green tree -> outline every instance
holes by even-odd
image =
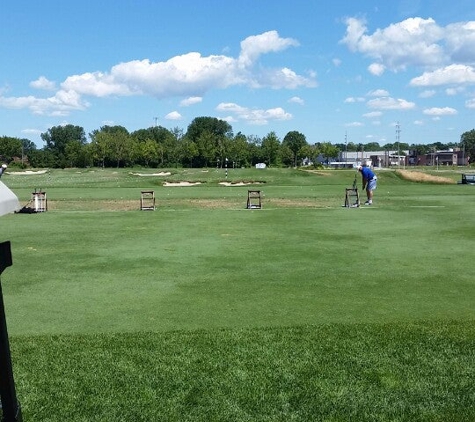
[[[182,143],[182,150],[183,158],[184,162],[189,164],[190,167],[193,167],[194,159],[199,156],[197,155],[199,154],[197,145],[192,141],[185,137]]]
[[[232,127],[225,121],[211,117],[196,117],[190,124],[187,129],[186,136],[188,140],[196,145],[198,149],[197,163],[201,166],[206,166],[214,164],[218,158],[224,159],[228,151],[226,151],[227,145],[227,140],[232,138]]]
[[[66,156],[66,146],[71,142],[75,141],[82,145],[86,145],[86,138],[84,130],[82,127],[69,124],[62,126],[56,126],[51,128],[46,132],[40,135],[45,144],[45,150],[51,152],[55,159],[54,167],[66,167],[68,164],[68,160]]]
[[[381,150],[381,147],[379,143],[377,142],[369,142],[364,146],[364,150],[367,151],[377,151]]]
[[[15,160],[25,166],[28,162],[28,154],[32,151],[36,150],[36,145],[31,141],[27,139],[23,139],[12,137],[4,136],[0,138],[0,157],[2,161],[9,163]]]
[[[87,144],[85,145],[76,140],[74,140],[67,143],[65,150],[65,158],[67,162],[69,167],[85,167],[89,165],[90,161],[87,152]]]
[[[127,165],[127,160],[129,160],[132,155],[132,139],[128,132],[118,131],[118,132],[111,134],[110,140],[111,144],[111,157],[116,163],[117,168],[119,168],[121,163],[124,165]]]
[[[465,156],[469,161],[469,163],[473,163],[475,160],[475,129],[472,129],[472,130],[465,132],[461,135],[460,141],[460,145],[463,151],[465,151]]]
[[[92,140],[91,142],[94,160],[99,161],[102,168],[105,168],[106,160],[109,159],[112,155],[111,149],[112,145],[112,134],[102,131],[96,131],[95,133],[89,134]]]
[[[234,164],[238,167],[243,166],[250,166],[249,156],[250,154],[248,141],[246,136],[239,131],[232,139],[230,142],[229,151],[229,157]]]
[[[318,148],[323,157],[327,160],[334,159],[338,157],[340,150],[336,145],[332,145],[330,142],[323,142],[318,144]]]
[[[307,143],[305,135],[297,131],[289,131],[285,136],[283,140],[283,145],[287,146],[292,152],[293,156],[293,164],[295,168],[297,165],[298,159],[302,157],[302,149]]]
[[[266,164],[269,166],[278,165],[279,151],[281,146],[280,141],[275,132],[272,131],[265,136],[262,140],[262,153],[265,158]]]

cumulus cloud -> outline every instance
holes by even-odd
[[[305,104],[304,100],[297,96],[294,96],[288,100],[289,103],[293,103],[303,105]]]
[[[0,96],[0,106],[14,108],[29,108],[34,112],[40,114],[66,114],[73,110],[81,110],[89,106],[88,102],[81,98],[85,96],[96,97],[149,95],[159,99],[174,97],[187,97],[180,105],[184,106],[194,104],[207,92],[214,89],[225,89],[232,86],[247,86],[253,88],[291,89],[316,86],[316,76],[312,71],[307,75],[300,75],[288,67],[269,68],[259,65],[259,59],[263,54],[276,53],[299,45],[295,39],[280,37],[277,31],[271,31],[248,37],[241,42],[241,51],[237,58],[224,55],[215,55],[203,56],[196,51],[174,57],[162,62],[153,62],[147,59],[118,63],[109,70],[98,71],[68,76],[60,85],[60,90],[52,98],[42,99],[33,97],[7,98]],[[30,84],[36,88],[49,89],[54,86],[46,77],[42,76]]]
[[[475,97],[474,99],[470,99],[465,102],[465,107],[471,109],[475,109]]]
[[[368,66],[368,71],[372,74],[376,76],[380,76],[384,73],[386,68],[385,67],[383,64],[377,63],[373,63]]]
[[[380,111],[373,111],[375,112],[371,112],[363,114],[363,117],[370,118],[376,118],[380,117],[383,113]]]
[[[363,123],[355,121],[355,122],[346,123],[345,126],[348,127],[359,127],[364,126]]]
[[[428,98],[433,97],[436,93],[436,91],[434,90],[426,90],[422,92],[419,95],[420,98]]]
[[[182,116],[179,112],[175,111],[174,111],[169,113],[165,116],[166,121],[167,120],[181,120],[182,118]]]
[[[413,17],[370,32],[366,20],[362,18],[352,17],[345,20],[346,32],[340,43],[346,45],[350,51],[361,54],[374,61],[368,67],[368,72],[376,76],[380,76],[387,70],[395,72],[406,70],[409,66],[423,69],[423,74],[411,80],[410,85],[416,87],[425,87],[449,85],[465,86],[475,84],[475,21],[454,22],[446,26],[439,25],[431,18]],[[450,88],[446,95],[454,95],[460,92]],[[429,98],[427,94],[433,91],[427,91],[420,97]]]
[[[279,107],[265,110],[261,109],[252,109],[233,103],[221,103],[217,106],[216,110],[221,112],[230,113],[230,116],[236,120],[233,121],[244,121],[250,124],[257,125],[264,125],[269,123],[269,121],[275,121],[288,120],[292,119],[292,115]]]
[[[353,103],[364,102],[365,100],[365,98],[361,97],[347,97],[344,101],[344,103]]]
[[[262,34],[254,36],[250,36],[241,42],[241,52],[238,61],[239,65],[243,67],[247,67],[251,65],[262,55],[268,53],[281,51],[290,47],[299,45],[298,41],[290,38],[281,38],[277,31],[269,31]]]
[[[407,110],[415,108],[415,103],[402,99],[395,99],[391,97],[378,97],[380,98],[375,98],[367,102],[368,107],[373,109],[388,110]]]
[[[381,89],[375,89],[377,90],[373,90],[367,93],[367,96],[374,97],[387,97],[389,96],[389,92],[387,90]]]
[[[452,64],[434,71],[428,72],[424,72],[421,76],[414,78],[410,81],[410,85],[423,87],[428,86],[436,86],[452,84],[471,84],[475,83],[475,69],[471,66],[459,64]]]
[[[56,85],[54,82],[50,81],[45,77],[44,76],[40,76],[37,80],[30,82],[30,86],[36,89],[49,90],[54,90],[56,89]]]
[[[180,106],[186,107],[202,102],[202,97],[198,97],[194,96],[195,97],[190,97],[185,99],[180,102]]]
[[[443,46],[437,43],[444,38],[444,31],[433,19],[411,18],[390,25],[382,29],[378,29],[370,35],[364,19],[352,17],[346,20],[346,34],[340,42],[346,45],[351,51],[361,53],[370,58],[377,60],[369,70],[376,74],[386,68],[393,71],[404,70],[408,66],[416,66],[441,65],[446,57]]]
[[[73,110],[85,110],[89,105],[89,103],[81,99],[80,95],[73,91],[69,91],[59,90],[54,96],[47,98],[37,98],[33,96],[19,97],[0,97],[0,107],[11,109],[29,109],[33,114],[40,115],[62,116],[66,116]]]
[[[447,107],[439,108],[437,107],[427,109],[423,110],[423,113],[427,115],[436,116],[442,116],[453,115],[457,114],[457,110],[453,109],[455,108]]]

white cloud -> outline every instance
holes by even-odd
[[[383,113],[380,111],[373,111],[375,112],[371,112],[363,114],[363,117],[370,118],[375,118],[380,117]]]
[[[32,96],[22,97],[0,97],[0,106],[9,109],[29,109],[34,114],[40,115],[61,116],[65,116],[74,110],[85,110],[90,104],[81,99],[80,95],[73,91],[69,91],[59,90],[54,96],[43,99]]]
[[[416,86],[436,86],[452,84],[471,84],[475,83],[475,69],[471,66],[457,64],[453,64],[442,68],[441,68],[431,72],[425,72],[420,76],[412,79],[409,85]]]
[[[403,99],[396,99],[389,97],[379,97],[381,98],[376,98],[368,101],[367,106],[374,109],[387,110],[406,110],[413,109],[416,105],[412,102],[410,102]]]
[[[419,95],[420,98],[428,98],[433,97],[436,93],[436,91],[434,90],[426,90],[422,92]]]
[[[355,122],[357,121],[353,122],[347,123],[344,125],[347,127],[359,127],[364,126],[363,123],[359,122]]]
[[[353,103],[364,102],[365,100],[365,98],[361,97],[349,97],[344,100],[344,103]]]
[[[182,118],[182,116],[179,112],[175,111],[174,111],[169,113],[165,116],[166,121],[167,120],[181,120]]]
[[[385,67],[383,64],[377,63],[373,63],[368,66],[368,71],[372,74],[376,76],[380,76],[384,73],[386,68]]]
[[[453,109],[455,108],[446,107],[442,108],[434,107],[427,109],[423,110],[423,113],[427,115],[436,116],[442,116],[453,115],[457,114],[457,110]]]
[[[235,119],[256,125],[266,125],[271,121],[292,120],[292,115],[279,107],[265,110],[261,109],[250,109],[234,103],[220,103],[215,110],[222,112],[230,113]]]
[[[367,96],[374,97],[387,97],[389,96],[389,92],[387,90],[381,89],[376,89],[378,90],[374,90],[367,93]]]
[[[36,89],[49,90],[54,90],[56,89],[56,85],[54,82],[50,81],[45,77],[44,76],[40,76],[37,80],[30,82],[30,86]]]
[[[444,89],[447,96],[453,96],[457,95],[465,90],[464,89],[464,88],[460,86],[456,87],[453,87]]]
[[[34,112],[40,114],[66,114],[73,110],[85,109],[89,104],[80,97],[84,96],[101,97],[116,96],[149,95],[160,99],[178,96],[186,98],[181,105],[190,105],[207,92],[214,89],[223,89],[233,86],[247,86],[253,88],[293,89],[301,87],[316,87],[316,74],[311,71],[306,75],[300,75],[288,67],[268,68],[259,65],[258,60],[263,54],[279,52],[290,47],[299,46],[295,39],[280,37],[277,31],[269,31],[262,34],[248,37],[241,42],[241,52],[237,58],[224,55],[215,55],[203,56],[196,51],[174,57],[162,62],[152,62],[147,59],[119,63],[107,71],[88,72],[81,74],[68,76],[61,84],[61,88],[54,97],[45,99],[32,97],[8,98],[0,97],[0,106],[12,108],[29,108]],[[37,88],[52,88],[52,83],[43,75],[31,84]],[[69,95],[71,99],[65,99]]]
[[[342,63],[341,59],[335,58],[331,60],[333,61],[332,62],[335,67],[339,67]]]
[[[475,109],[475,98],[471,99],[470,99],[465,102],[465,107],[471,109]]]
[[[414,123],[414,125],[422,126],[424,123],[422,120],[416,120],[412,123]]]
[[[393,71],[404,70],[408,66],[431,66],[439,65],[444,62],[446,55],[442,46],[437,43],[443,39],[444,33],[443,29],[437,25],[433,19],[424,19],[416,17],[392,24],[385,28],[376,30],[373,34],[369,34],[365,19],[351,18],[346,19],[346,35],[340,42],[347,45],[351,51],[361,53],[369,58],[376,59],[378,63],[373,63],[369,71],[380,72],[386,68]]]
[[[288,102],[291,103],[293,103],[303,105],[305,104],[304,100],[297,96],[293,96],[295,97],[290,98]]]
[[[189,97],[185,99],[180,102],[180,106],[186,107],[202,102],[202,97],[199,97],[195,96],[193,97]]]
[[[269,31],[259,35],[251,36],[241,42],[241,52],[238,60],[240,67],[247,67],[253,65],[260,56],[267,53],[281,51],[290,47],[299,45],[298,41],[290,38],[281,38],[277,31]]]

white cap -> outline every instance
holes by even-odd
[[[8,168],[7,167],[7,164],[2,164],[1,168],[2,167],[4,169]]]

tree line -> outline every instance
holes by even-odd
[[[131,132],[122,126],[104,126],[88,134],[89,141],[83,128],[75,125],[54,126],[40,135],[44,143],[44,148],[37,148],[36,144],[30,140],[4,136],[0,138],[0,158],[5,162],[21,167],[50,168],[83,167],[129,167],[140,166],[153,168],[188,167],[249,167],[261,162],[269,166],[299,166],[305,158],[315,163],[320,159],[336,159],[342,151],[412,150],[417,154],[426,154],[435,150],[443,150],[456,147],[464,148],[471,161],[475,155],[475,128],[462,134],[459,143],[444,144],[438,143],[420,145],[403,143],[389,143],[382,146],[375,142],[364,144],[351,142],[335,144],[324,142],[309,143],[305,135],[297,131],[289,131],[282,140],[272,131],[262,138],[253,135],[247,136],[240,132],[234,134],[231,126],[228,122],[212,117],[197,117],[190,124],[185,132],[179,128],[168,129],[161,126],[156,126]]]

